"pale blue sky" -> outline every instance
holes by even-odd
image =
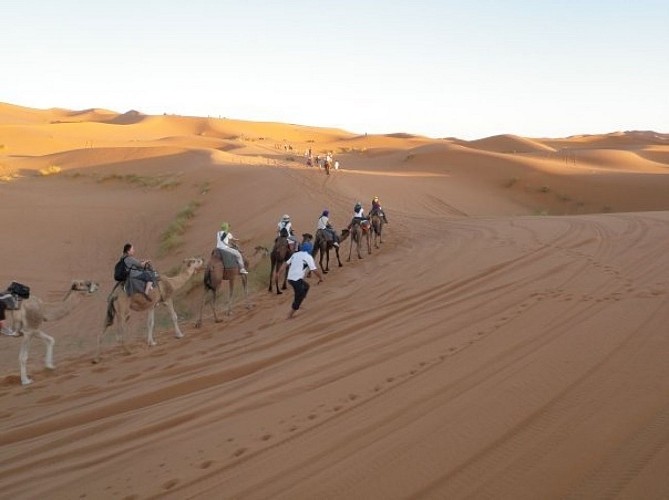
[[[79,110],[98,106],[120,112],[135,109],[148,114],[168,113],[339,127],[357,133],[409,132],[434,137],[480,138],[505,132],[538,138],[636,129],[669,132],[669,0],[545,0],[422,0],[408,1],[380,0],[262,1],[192,0],[181,2],[166,0],[5,0],[0,9],[0,101],[38,108],[60,107]]]

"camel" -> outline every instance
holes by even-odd
[[[334,247],[339,268],[343,266],[340,259],[339,251],[339,247],[334,246],[334,240],[323,230],[319,229],[316,232],[312,256],[315,258],[320,251],[319,260],[319,266],[323,273],[329,273],[329,260],[330,250]],[[340,243],[346,240],[350,233],[349,229],[343,229],[340,239]],[[326,264],[323,268],[323,257],[326,256]]]
[[[221,252],[216,249],[212,250],[210,259],[206,267],[204,277],[204,292],[198,319],[195,324],[195,328],[200,328],[202,324],[203,309],[209,297],[215,323],[221,322],[217,316],[215,307],[218,290],[224,281],[228,281],[229,285],[229,289],[225,315],[230,315],[232,310],[233,296],[235,282],[237,277],[241,277],[245,300],[248,298],[248,275],[239,273],[239,268],[235,258],[228,253],[223,252],[221,261]],[[256,246],[253,256],[261,252],[268,253],[267,248]],[[244,257],[244,264],[247,269],[249,265],[248,261]]]
[[[374,247],[378,249],[379,247],[379,243],[383,244],[382,237],[382,232],[384,224],[384,220],[378,213],[374,212],[371,216],[370,221],[371,219],[372,228],[374,235]]]
[[[279,236],[275,241],[274,247],[270,253],[271,264],[270,271],[270,279],[268,291],[272,292],[272,285],[275,284],[277,294],[282,294],[279,288],[279,279],[278,272],[281,266],[292,254],[290,247],[288,238],[284,236]],[[287,271],[286,271],[281,289],[286,291],[287,287]]]
[[[368,220],[357,221],[357,220],[352,223],[350,233],[351,241],[348,260],[350,263],[353,244],[355,241],[357,253],[359,259],[363,258],[360,251],[360,245],[363,238],[366,240],[367,246],[368,254],[372,254],[371,235],[371,225]]]
[[[160,303],[165,304],[168,308],[174,325],[176,338],[182,338],[183,334],[179,328],[177,315],[174,307],[173,300],[175,293],[185,285],[194,273],[202,268],[204,263],[203,259],[198,257],[191,257],[183,260],[179,273],[172,277],[162,276],[156,287],[150,292],[149,299],[139,292],[129,297],[122,286],[116,285],[108,297],[108,303],[104,327],[97,340],[97,352],[93,362],[98,363],[101,359],[101,342],[108,328],[113,325],[115,319],[118,315],[117,321],[119,328],[117,337],[126,353],[130,352],[124,342],[125,331],[131,311],[147,311],[148,315],[147,328],[148,326],[147,342],[149,346],[154,346],[158,343],[154,339],[153,333],[155,318],[155,307]]]
[[[55,321],[63,318],[73,311],[82,296],[94,293],[99,287],[98,283],[81,280],[73,280],[67,293],[62,301],[56,302],[44,302],[37,297],[33,296],[22,301],[19,308],[15,310],[7,310],[8,317],[12,319],[13,328],[23,336],[19,354],[19,359],[21,382],[24,386],[32,383],[32,379],[27,375],[27,362],[29,355],[29,347],[33,336],[37,335],[46,345],[45,367],[49,369],[55,369],[53,362],[53,349],[55,342],[54,338],[41,330],[41,324],[45,321]]]

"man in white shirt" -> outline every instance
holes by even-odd
[[[300,250],[292,255],[287,261],[283,263],[279,271],[279,275],[284,272],[286,266],[290,266],[288,272],[287,278],[294,291],[294,298],[288,318],[293,318],[296,312],[307,295],[310,286],[304,279],[307,269],[312,271],[319,279],[319,285],[323,280],[323,276],[319,271],[311,254],[313,249],[313,245],[309,240],[300,246]]]

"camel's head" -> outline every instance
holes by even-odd
[[[183,264],[186,270],[192,273],[202,269],[204,265],[204,259],[200,257],[191,257],[183,260]]]
[[[93,293],[99,289],[99,283],[87,280],[73,280],[71,287],[71,291],[84,292],[89,293],[89,294]]]

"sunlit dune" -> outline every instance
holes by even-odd
[[[511,135],[501,135],[468,142],[468,146],[484,150],[503,153],[525,153],[548,152],[555,152],[554,148],[543,144],[538,141]]]
[[[61,320],[43,322],[44,331],[55,338],[53,370],[45,368],[44,344],[34,337],[26,366],[33,384],[21,386],[18,355],[22,339],[0,336],[0,498],[124,498],[365,499],[435,498],[448,499],[668,498],[669,283],[666,243],[669,239],[669,148],[666,134],[646,131],[550,138],[501,135],[473,141],[428,138],[404,133],[370,135],[308,125],[252,122],[221,117],[152,116],[138,111],[35,109],[0,103],[0,197],[3,217],[1,283],[23,282],[50,307],[62,307],[75,278],[97,282],[102,289],[81,299]],[[248,299],[237,277],[230,316],[224,315],[226,283],[216,304],[221,323],[204,307],[202,329],[195,328],[203,297],[203,272],[185,280],[175,298],[176,319],[185,336],[177,340],[167,307],[156,307],[155,346],[147,346],[147,313],[130,313],[126,355],[111,331],[102,341],[101,363],[92,364],[114,282],[113,269],[126,242],[133,242],[140,258],[149,258],[162,277],[174,277],[186,257],[209,259],[218,228],[228,221],[249,263]],[[341,268],[333,250],[323,284],[310,277],[311,289],[294,319],[287,319],[294,291],[268,292],[271,251],[280,217],[289,213],[297,235],[316,233],[317,219],[326,208],[337,231],[349,225],[356,200],[368,211],[373,196],[379,196],[388,219],[381,242],[358,255],[349,237],[340,244]],[[309,150],[314,157],[332,154],[339,170],[306,166]]]

